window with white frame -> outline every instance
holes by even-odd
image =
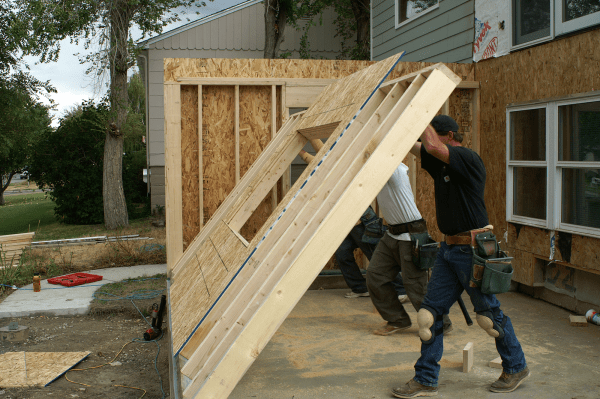
[[[591,94],[572,99],[507,108],[507,221],[592,236],[600,236],[600,94]]]
[[[395,0],[396,28],[398,28],[415,19],[439,7],[440,0]]]
[[[571,32],[591,26],[600,24],[600,0],[511,0],[512,32],[512,49],[524,47],[553,39],[556,36]]]

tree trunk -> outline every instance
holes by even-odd
[[[351,0],[352,10],[355,18],[357,29],[357,50],[353,58],[359,60],[370,60],[370,5],[369,1]]]
[[[107,130],[104,153],[103,180],[103,199],[105,228],[114,229],[128,225],[128,216],[123,187],[122,167],[123,149],[123,133],[121,129],[126,119],[128,99],[127,84],[128,56],[127,42],[130,18],[126,0],[115,3],[110,13],[110,57],[110,92],[111,116],[109,126]]]
[[[282,3],[278,0],[265,0],[265,40],[264,59],[274,59],[278,57],[280,45],[283,40],[284,36],[283,34],[287,18],[287,11]]]
[[[5,190],[1,188],[0,189],[0,206],[4,206],[5,205],[4,192]]]

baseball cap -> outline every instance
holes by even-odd
[[[445,115],[436,115],[431,122],[431,126],[438,132],[447,132],[451,131],[454,132],[458,132],[459,127],[455,120],[449,116]]]

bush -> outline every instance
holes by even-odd
[[[102,224],[104,220],[103,207],[103,163],[106,129],[109,111],[105,104],[95,105],[91,102],[82,104],[81,111],[62,120],[58,129],[51,132],[37,143],[29,170],[32,180],[36,181],[40,187],[52,189],[50,195],[55,204],[55,216],[61,221],[68,224]],[[146,196],[146,187],[141,176],[145,165],[145,150],[123,156],[123,182],[128,211],[131,219],[149,215],[149,200]]]

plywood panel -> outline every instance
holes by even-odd
[[[0,355],[0,387],[6,388],[36,386],[46,386],[60,376],[87,357],[91,352],[9,352]]]
[[[235,111],[234,106],[235,102],[234,87],[204,86],[203,91],[202,111],[203,129],[203,157],[204,217],[205,224],[235,185],[235,127],[234,122]]]
[[[487,169],[487,178],[485,195],[487,208],[491,223],[503,230],[507,230],[505,201],[506,195],[506,105],[536,100],[560,97],[597,90],[600,85],[600,59],[589,54],[596,54],[597,44],[600,39],[600,29],[579,34],[482,62],[477,63],[475,80],[481,83],[481,126],[480,130],[481,144],[481,154]]]
[[[164,82],[176,82],[179,77],[220,77],[253,78],[303,78],[336,79],[349,75],[375,63],[371,61],[318,60],[282,59],[220,59],[216,58],[204,59],[171,58],[164,60]]]
[[[183,247],[184,251],[200,230],[200,217],[199,184],[200,180],[198,130],[198,86],[181,86],[182,110],[182,151],[181,155],[182,169],[182,211]]]
[[[272,127],[271,114],[271,86],[241,86],[240,91],[240,170],[242,177],[271,140],[271,131]],[[272,195],[270,192],[248,220],[240,232],[245,239],[250,241],[267,218],[271,214],[272,210],[271,204],[272,200]]]

